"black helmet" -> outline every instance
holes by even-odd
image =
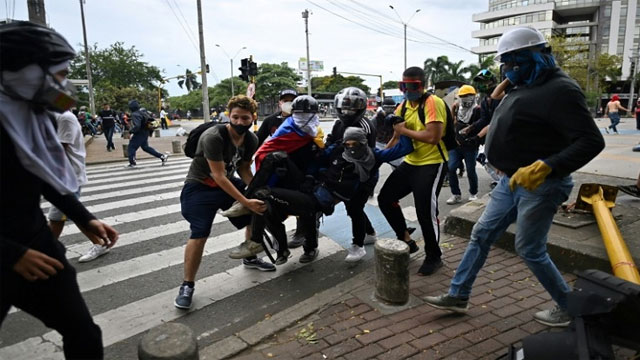
[[[27,21],[16,21],[6,24],[0,25],[0,71],[16,71],[30,64],[37,64],[43,67],[61,63],[64,61],[73,59],[76,55],[75,51],[62,35],[50,28]]]
[[[295,98],[292,103],[292,113],[317,113],[319,108],[317,100],[311,96],[307,95],[302,95]]]
[[[334,99],[334,104],[339,114],[346,113],[344,114],[353,115],[362,112],[366,109],[367,103],[367,96],[364,91],[358,88],[354,87],[348,87],[337,93]]]
[[[473,79],[474,82],[479,82],[494,83],[498,80],[497,79],[493,73],[487,69],[483,69],[478,72],[478,73]]]

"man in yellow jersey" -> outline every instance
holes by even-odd
[[[406,100],[396,109],[396,115],[402,117],[404,121],[394,125],[394,137],[387,146],[393,146],[400,135],[405,135],[412,140],[414,151],[406,156],[403,163],[392,172],[385,182],[378,197],[378,201],[380,209],[399,239],[407,242],[412,253],[417,251],[418,247],[407,230],[406,222],[399,204],[399,200],[412,193],[419,222],[425,242],[425,259],[417,274],[429,276],[442,266],[439,244],[438,197],[447,168],[448,152],[441,139],[444,134],[446,122],[446,106],[441,98],[426,93],[424,83],[425,74],[422,68],[410,67],[404,71],[400,88]],[[422,111],[423,115],[418,114]]]

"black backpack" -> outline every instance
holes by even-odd
[[[206,122],[193,129],[189,134],[187,140],[183,146],[183,150],[186,156],[193,158],[195,158],[198,141],[203,132],[216,125],[219,125],[225,127],[227,126],[224,124],[218,124],[214,122]]]
[[[441,140],[442,140],[445,145],[447,150],[453,150],[459,146],[455,138],[454,120],[450,109],[448,105],[444,102],[446,113],[446,121],[444,134]],[[427,92],[420,100],[419,106],[418,113],[419,118],[423,125],[425,125],[425,115],[424,110],[426,101],[431,94]],[[401,117],[404,119],[406,112],[406,100],[401,103]],[[437,146],[442,157],[446,162],[446,158],[442,150],[442,149],[439,143]]]

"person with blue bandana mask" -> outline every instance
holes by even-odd
[[[589,162],[604,148],[604,140],[587,107],[584,95],[577,83],[558,68],[543,35],[537,30],[527,27],[518,27],[504,33],[498,43],[497,59],[502,63],[504,74],[512,85],[493,114],[485,148],[488,159],[503,175],[494,189],[482,215],[473,228],[470,241],[452,280],[447,294],[425,297],[427,303],[437,308],[463,313],[467,311],[473,283],[486,260],[491,246],[512,223],[516,223],[515,250],[557,304],[554,308],[534,313],[534,320],[549,326],[566,326],[572,321],[567,311],[567,294],[570,289],[547,252],[546,242],[553,218],[562,202],[567,200],[573,186],[571,174]]]

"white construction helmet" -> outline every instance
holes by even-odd
[[[534,28],[526,27],[519,27],[506,31],[500,38],[497,45],[497,54],[495,59],[499,62],[501,56],[506,53],[538,45],[546,44],[547,41],[542,33]]]

